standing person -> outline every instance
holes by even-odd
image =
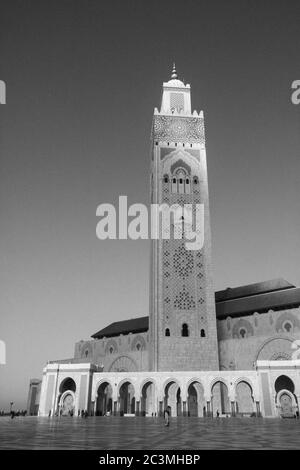
[[[170,408],[169,406],[165,409],[164,414],[165,426],[167,426],[168,427],[170,423]]]
[[[217,410],[216,415],[218,419],[219,417],[219,410]]]

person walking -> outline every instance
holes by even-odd
[[[164,414],[165,425],[167,428],[170,424],[170,408],[169,406],[165,409]]]

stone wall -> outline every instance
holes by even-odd
[[[87,341],[81,341],[75,344],[75,352],[74,356],[76,361],[84,360],[84,362],[91,362],[100,366],[104,366],[104,371],[139,371],[148,370],[149,366],[148,361],[148,332],[142,333],[123,335],[122,334],[116,337],[89,340]]]
[[[251,315],[238,318],[229,318],[217,321],[220,367],[221,370],[248,370],[253,369],[254,363],[258,360],[286,360],[291,358],[294,351],[292,344],[295,340],[300,339],[300,308],[277,311],[272,311],[262,314],[255,313]]]

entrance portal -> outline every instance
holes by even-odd
[[[111,414],[113,405],[112,400],[112,389],[111,385],[107,382],[103,382],[105,383],[100,384],[98,390],[97,396],[96,413],[97,416],[103,416],[107,414]]]
[[[135,393],[133,385],[129,382],[126,382],[121,385],[119,393],[120,397],[120,413],[121,415],[126,414],[135,414]]]
[[[172,381],[167,384],[165,388],[164,403],[164,409],[167,409],[168,405],[171,409],[171,416],[181,416],[182,412],[182,409],[181,394],[179,385],[176,382]]]

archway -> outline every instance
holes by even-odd
[[[119,394],[120,412],[121,415],[128,414],[135,414],[135,392],[134,387],[129,381],[125,381],[121,386],[119,390]]]
[[[282,390],[284,389],[287,390],[293,394],[295,389],[294,383],[289,377],[285,375],[280,375],[276,380],[274,385],[276,393],[278,393]]]
[[[63,416],[70,415],[72,416],[74,414],[75,406],[75,401],[76,383],[72,378],[68,377],[61,382],[59,389],[58,404],[58,413]]]
[[[293,409],[293,400],[292,395],[285,391],[282,391],[284,392],[280,394],[278,401],[280,406],[280,410],[281,416],[294,416]]]
[[[96,415],[99,416],[103,416],[107,414],[111,414],[113,410],[112,391],[112,387],[110,383],[108,382],[104,382],[99,385],[97,393],[96,411]]]
[[[285,375],[280,375],[276,380],[274,386],[276,393],[276,405],[279,412],[280,416],[285,417],[290,417],[294,416],[296,411],[298,411],[298,406],[296,398],[294,394],[295,387],[294,383],[291,378]]]
[[[170,406],[171,410],[171,416],[181,416],[182,413],[181,394],[180,388],[178,384],[174,381],[169,381],[165,387],[164,396],[164,409],[165,409]]]
[[[212,398],[212,403],[211,410],[214,416],[218,411],[221,414],[229,414],[231,411],[227,385],[221,381],[218,381],[213,384],[211,392]]]
[[[205,415],[206,411],[206,402],[204,396],[204,389],[201,383],[194,381],[189,385],[188,390],[188,415],[191,416],[195,416],[202,417]]]
[[[76,390],[76,384],[74,380],[71,378],[69,377],[65,379],[61,382],[59,389],[60,393],[64,393],[66,391],[73,391],[75,394]]]
[[[155,411],[155,387],[153,382],[151,381],[147,381],[143,386],[141,390],[141,412],[142,416],[150,415],[151,416]]]
[[[239,382],[238,383],[236,387],[236,410],[237,414],[244,414],[251,415],[254,411],[254,407],[253,392],[250,384],[246,381],[243,380]]]

